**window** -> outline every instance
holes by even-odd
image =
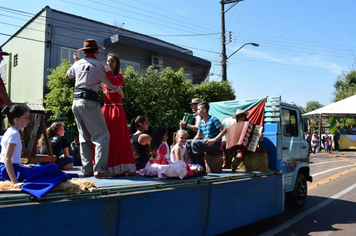
[[[282,109],[282,121],[283,135],[289,137],[294,137],[298,136],[298,122],[297,115],[295,110]]]
[[[65,59],[70,62],[73,63],[74,63],[73,55],[76,51],[79,57],[80,58],[84,58],[85,56],[84,52],[82,51],[77,51],[77,49],[68,48],[64,47],[61,47],[61,63],[63,59]]]
[[[14,56],[13,63],[13,67],[16,67],[18,64],[18,54],[15,54]]]
[[[133,70],[137,72],[141,72],[141,63],[135,62],[125,60],[121,60],[120,58],[120,67],[123,73],[125,71],[128,66],[132,66]]]

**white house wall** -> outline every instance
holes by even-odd
[[[42,103],[43,93],[43,83],[44,71],[43,64],[45,52],[45,19],[44,21],[45,12],[40,16],[39,16],[20,32],[14,38],[4,45],[4,51],[11,48],[10,52],[12,53],[12,63],[15,55],[18,54],[18,65],[14,67],[14,64],[12,64],[10,76],[8,78],[11,82],[11,87],[9,91],[11,100],[14,102],[23,103]],[[7,64],[8,62],[9,58],[7,58]]]

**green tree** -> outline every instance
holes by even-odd
[[[343,72],[342,75],[338,76],[338,77],[334,85],[335,90],[334,93],[334,97],[333,101],[336,102],[356,94],[356,73],[355,68],[353,65],[351,69],[349,72]]]
[[[190,111],[189,101],[194,97],[199,97],[205,101],[211,102],[236,99],[230,83],[226,82],[221,83],[214,81],[196,85],[192,85],[191,81],[187,80],[182,68],[176,72],[167,67],[163,71],[159,72],[152,67],[148,68],[145,74],[141,75],[133,70],[130,66],[125,71],[124,79],[125,78],[124,90],[126,95],[123,100],[126,114],[129,120],[143,114],[147,116],[152,126],[163,125],[170,128],[174,128],[180,119],[181,120],[185,112]]]
[[[181,116],[184,112],[184,105],[190,90],[191,84],[189,81],[185,81],[186,75],[184,73],[182,68],[176,72],[175,72],[168,67],[160,72],[151,66],[147,69],[145,74],[140,74],[136,72],[130,67],[127,68],[124,75],[125,81],[124,86],[125,96],[123,100],[126,114],[129,120],[139,115],[146,115],[150,121],[151,125],[154,126],[163,125],[169,127],[173,127],[178,120],[177,117]]]
[[[309,101],[304,109],[303,106],[301,109],[301,113],[304,114],[312,111],[323,107],[324,105],[317,101]],[[312,117],[308,119],[308,130],[310,133],[311,129],[311,126],[317,126],[319,119],[316,117]]]
[[[320,102],[316,101],[309,101],[306,106],[303,110],[304,113],[301,114],[307,113],[309,112],[323,107],[324,105],[323,106]]]
[[[50,73],[47,77],[48,79],[47,87],[50,91],[45,96],[44,101],[46,109],[45,108],[46,113],[50,113],[49,120],[63,120],[65,126],[69,128],[77,127],[76,126],[75,120],[71,109],[74,91],[74,85],[75,81],[73,79],[69,80],[65,77],[67,70],[71,67],[71,63],[65,60],[63,60],[61,64],[54,69],[54,68],[49,69]]]
[[[349,72],[343,72],[337,79],[334,85],[335,90],[334,93],[334,97],[333,101],[336,102],[356,94],[356,74],[355,65],[353,65],[350,70]],[[341,118],[337,120],[339,120],[339,124],[343,127],[344,126],[348,126],[354,124],[356,124],[355,119],[351,118]]]
[[[192,87],[193,96],[191,97],[200,97],[203,101],[212,102],[222,101],[233,100],[235,99],[234,91],[230,83],[226,81],[222,82],[213,81],[206,83],[202,83]]]

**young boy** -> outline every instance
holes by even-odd
[[[197,113],[202,119],[199,124],[199,127],[196,135],[192,141],[192,139],[188,140],[186,145],[188,153],[192,162],[196,164],[200,164],[205,169],[204,152],[214,150],[220,150],[222,140],[221,139],[226,133],[226,129],[217,118],[209,115],[209,105],[206,101],[198,104]],[[201,173],[206,174],[206,170]]]

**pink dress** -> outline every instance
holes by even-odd
[[[107,126],[110,133],[110,145],[109,156],[107,165],[109,172],[118,174],[119,175],[130,172],[136,172],[135,162],[131,145],[125,112],[122,103],[121,96],[117,93],[112,90],[109,86],[105,85],[103,87],[104,100],[104,104],[102,108],[102,112],[106,121]],[[123,75],[119,73],[115,78],[111,70],[106,74],[114,85],[123,87]]]
[[[157,155],[158,154],[156,159],[150,159],[147,163],[145,167],[138,172],[140,175],[145,176],[158,176],[158,178],[164,179],[168,177],[178,177],[181,179],[191,176],[191,175],[187,176],[188,172],[186,163],[182,161],[181,161],[174,163],[170,163],[169,160],[169,149],[168,144],[164,142],[160,146],[157,151]]]

